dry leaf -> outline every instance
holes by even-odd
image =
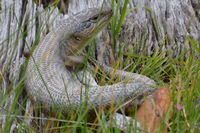
[[[160,127],[161,122],[162,124],[163,119],[163,115],[167,112],[171,105],[170,92],[168,87],[162,87],[158,89],[151,95],[153,96],[148,96],[143,104],[141,105],[136,114],[136,118],[140,123],[143,129],[144,129],[151,133],[155,133]],[[162,128],[162,133],[166,133],[167,131],[167,124],[170,117],[170,114],[165,122],[164,128]]]

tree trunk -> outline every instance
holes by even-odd
[[[146,10],[143,8],[139,8],[131,12],[126,18],[123,29],[122,34],[123,37],[126,41],[127,45],[134,45],[134,51],[138,53],[143,52],[149,55],[153,54],[156,51],[166,51],[167,55],[172,56],[178,56],[181,54],[190,52],[192,47],[188,41],[188,37],[193,38],[196,42],[200,39],[199,37],[200,27],[198,18],[195,12],[194,6],[196,7],[200,5],[200,3],[196,4],[190,0],[152,0],[154,1],[143,0],[141,1],[133,0],[129,2],[129,8],[138,7],[144,7],[150,9],[150,11]]]
[[[1,98],[0,106],[5,109],[0,109],[0,114],[4,114],[8,112],[13,104],[14,100],[17,96],[16,90],[20,87],[24,88],[23,84],[20,83],[23,69],[19,70],[25,61],[24,55],[30,52],[31,47],[38,42],[40,38],[44,37],[52,27],[56,25],[56,22],[66,16],[59,12],[59,8],[64,14],[71,14],[90,7],[102,6],[103,0],[61,0],[57,7],[53,6],[44,9],[42,3],[45,7],[51,5],[53,1],[49,3],[44,0],[38,0],[38,5],[31,0],[0,0],[0,87],[0,100]],[[163,52],[167,55],[174,57],[178,57],[179,55],[184,53],[189,54],[192,48],[187,38],[191,38],[200,43],[200,2],[197,0],[141,0],[129,0],[128,8],[131,9],[136,7],[127,15],[122,27],[121,31],[117,38],[116,48],[122,48],[125,52],[130,50],[137,54],[152,55],[155,51]],[[100,40],[97,47],[98,59],[102,60],[102,49],[104,49],[105,40],[103,37],[97,36]],[[107,53],[112,54],[116,49],[113,52],[112,46],[108,46]],[[17,105],[21,111],[21,115],[24,115],[21,106]],[[119,12],[122,12],[123,2],[119,5],[121,5]],[[111,2],[105,1],[104,3],[109,6]],[[13,122],[13,129],[16,128],[15,122]],[[125,42],[125,48],[121,44]],[[107,55],[109,56],[113,56],[114,59],[116,55]],[[29,106],[29,102],[27,102],[27,109]],[[5,117],[2,123],[5,124]],[[23,95],[19,99],[23,100]],[[29,112],[26,109],[25,112]]]

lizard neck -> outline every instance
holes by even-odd
[[[52,31],[46,36],[44,40],[41,40],[41,41],[35,51],[36,51],[33,55],[34,58],[35,56],[36,62],[42,62],[51,61],[51,62],[60,58],[63,58],[61,57],[60,57],[65,50],[67,50],[67,44],[64,45],[63,42],[63,40],[68,40],[63,38],[67,38],[66,34],[64,33],[68,33],[65,31],[57,29],[56,31]]]

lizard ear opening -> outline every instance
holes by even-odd
[[[74,36],[74,39],[77,41],[81,41],[81,38],[77,36]]]

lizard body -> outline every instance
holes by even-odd
[[[116,69],[117,75],[122,75],[122,77],[128,77],[132,82],[125,84],[121,83],[112,85],[101,86],[97,85],[95,81],[91,75],[85,72],[87,76],[83,77],[83,72],[77,73],[78,77],[82,77],[87,80],[90,80],[87,85],[83,84],[78,79],[75,73],[71,71],[66,69],[65,65],[70,65],[76,57],[76,53],[84,47],[90,39],[107,25],[111,18],[113,13],[110,9],[105,10],[105,9],[102,10],[98,8],[90,8],[92,9],[87,9],[71,16],[66,19],[62,20],[55,29],[50,32],[39,44],[33,53],[29,60],[26,73],[27,85],[26,89],[27,89],[28,94],[32,96],[35,100],[39,101],[45,105],[64,107],[68,108],[72,106],[76,108],[86,101],[89,105],[93,105],[96,107],[103,105],[106,105],[123,100],[131,96],[142,94],[143,92],[148,91],[156,89],[150,85],[155,85],[155,82],[147,77],[142,75],[132,73],[119,70]],[[113,68],[105,67],[108,72]]]

